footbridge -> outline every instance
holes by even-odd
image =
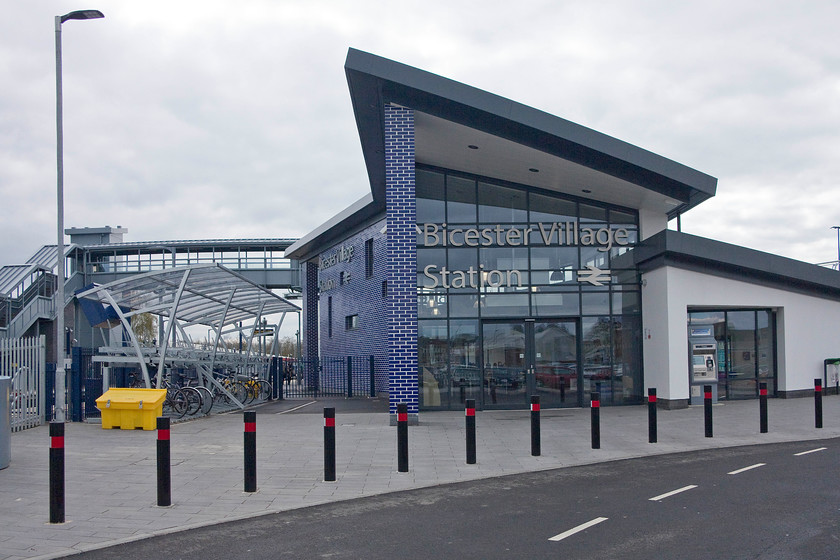
[[[59,308],[65,309],[72,301],[76,292],[87,286],[109,284],[146,273],[209,264],[220,265],[256,285],[293,299],[300,294],[300,275],[297,261],[285,258],[285,250],[298,239],[292,238],[174,240],[135,242],[122,241],[126,228],[105,226],[100,228],[73,228],[66,230],[72,240],[65,248],[66,269],[65,289],[67,299],[62,307],[55,303],[57,280],[56,245],[43,245],[25,264],[13,264],[0,267],[0,338],[18,338],[25,335],[44,334],[51,338],[49,330]]]

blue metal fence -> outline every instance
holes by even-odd
[[[355,397],[376,396],[374,375],[374,356],[360,356],[330,357],[324,356],[313,359],[275,358],[272,362],[270,369],[271,382],[274,388],[274,398],[316,398],[322,396],[344,396],[350,398]]]

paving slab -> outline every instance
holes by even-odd
[[[48,431],[47,425],[12,434],[11,466],[0,471],[0,560],[55,558],[150,536],[308,506],[414,488],[636,457],[720,447],[840,437],[840,395],[824,396],[824,429],[815,429],[813,398],[769,400],[769,434],[759,434],[758,401],[735,401],[713,406],[714,438],[704,437],[703,406],[658,411],[658,444],[648,444],[647,405],[601,408],[601,449],[591,450],[589,409],[542,410],[541,415],[541,457],[530,456],[530,411],[477,411],[477,465],[466,465],[464,411],[422,412],[419,425],[409,427],[409,473],[397,473],[396,428],[391,426],[385,399],[334,400],[314,403],[281,401],[257,409],[257,493],[244,493],[242,414],[228,413],[171,425],[172,474],[172,507],[156,507],[156,432],[104,430],[98,424],[74,423],[66,425],[66,524],[49,524]],[[336,407],[336,482],[323,482],[323,406]]]

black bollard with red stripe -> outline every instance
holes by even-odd
[[[709,438],[713,438],[712,399],[712,385],[704,385],[704,407],[705,429],[705,437]]]
[[[760,418],[760,433],[768,433],[768,417],[767,400],[768,396],[767,391],[767,383],[760,383],[759,386]]]
[[[407,404],[399,403],[397,407],[398,464],[398,472],[408,472],[409,468],[408,443],[408,431]]]
[[[51,422],[49,428],[50,441],[49,456],[49,519],[51,524],[65,523],[65,477],[64,444],[64,430],[65,426],[63,422]]]
[[[534,394],[531,398],[531,456],[540,456],[541,452],[540,415],[540,397]]]
[[[157,453],[157,505],[161,507],[167,507],[171,505],[171,462],[170,439],[170,418],[166,417],[157,417],[156,421],[157,433],[156,451]]]
[[[335,448],[336,444],[335,423],[335,408],[324,408],[324,481],[336,481],[336,452]]]
[[[823,428],[823,417],[822,394],[822,380],[818,379],[814,379],[815,391],[815,428],[819,429]]]
[[[658,434],[657,425],[657,397],[655,388],[648,388],[648,409],[649,439],[649,443],[656,443]]]
[[[475,399],[466,399],[465,416],[466,440],[466,464],[476,464],[476,432],[475,409]]]
[[[591,395],[591,445],[592,449],[600,449],[600,392],[593,392]]]
[[[244,491],[251,493],[257,491],[256,446],[256,411],[245,411],[244,415]]]

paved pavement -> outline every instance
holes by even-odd
[[[541,414],[542,456],[530,456],[530,413],[526,411],[486,411],[477,413],[477,465],[465,465],[464,412],[423,412],[418,426],[409,427],[409,473],[397,473],[396,428],[390,426],[384,399],[327,402],[285,401],[261,406],[257,414],[257,493],[243,493],[243,420],[241,414],[223,414],[172,425],[171,435],[172,471],[172,507],[156,507],[156,431],[103,430],[100,425],[79,423],[66,425],[66,524],[49,525],[48,466],[48,426],[12,434],[12,464],[0,472],[0,559],[53,558],[155,535],[318,504],[440,484],[642,456],[720,447],[787,441],[799,441],[840,436],[840,396],[824,397],[824,429],[814,429],[814,399],[769,400],[769,434],[759,434],[758,401],[731,402],[714,406],[714,438],[704,437],[703,406],[659,412],[659,443],[647,443],[647,406],[601,408],[601,450],[590,449],[590,409],[543,410]],[[337,482],[323,482],[323,406],[336,406]]]

